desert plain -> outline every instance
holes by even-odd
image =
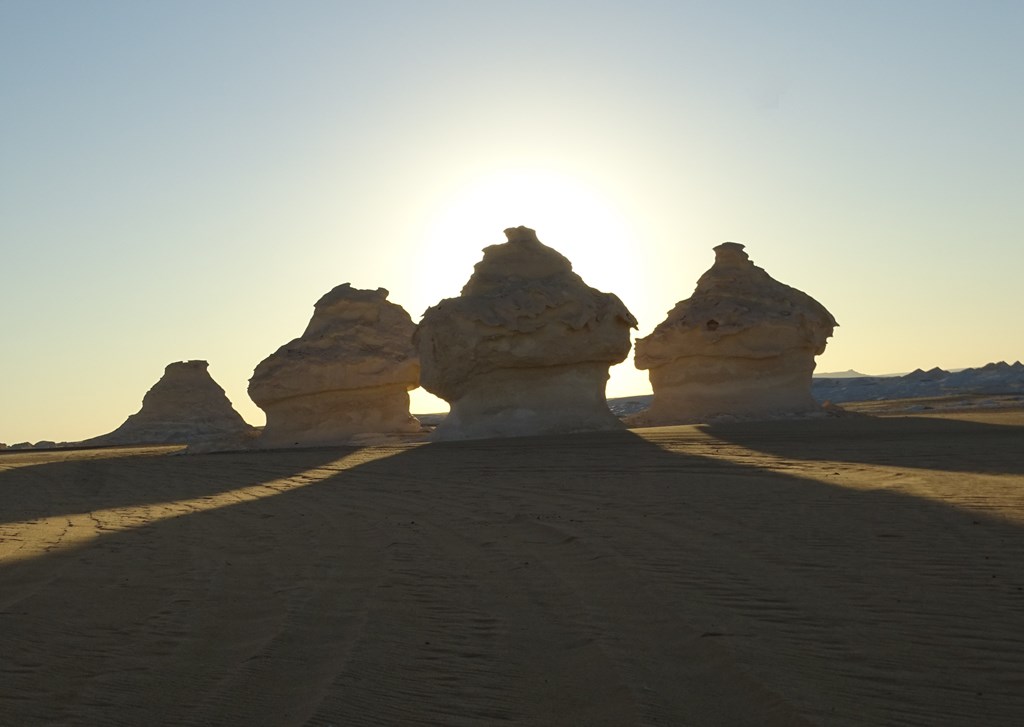
[[[872,415],[793,421],[664,427],[577,435],[429,444],[410,438],[371,446],[181,455],[178,446],[5,452],[0,455],[0,725],[1024,725],[1024,411],[1017,409],[896,415],[875,409]]]

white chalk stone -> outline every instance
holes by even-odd
[[[131,416],[113,432],[80,442],[84,445],[181,444],[207,443],[213,441],[236,441],[240,443],[253,436],[255,431],[235,410],[223,390],[209,375],[207,361],[194,360],[168,364],[161,379],[144,395],[141,411]]]
[[[749,260],[742,244],[727,242],[715,247],[716,263],[699,279],[692,297],[677,304],[650,335],[636,341],[635,360],[636,368],[648,370],[654,395],[650,408],[628,419],[629,425],[640,426],[703,422],[725,417],[768,418],[806,414],[821,411],[810,390],[815,356],[821,354],[837,323],[829,312],[809,295],[775,280]]]
[[[269,448],[341,444],[363,434],[419,432],[420,424],[409,412],[409,391],[419,386],[419,365],[411,339],[415,326],[404,308],[387,300],[388,290],[356,290],[346,283],[330,291],[315,304],[313,315],[303,335],[283,346],[256,367],[248,388],[251,399],[266,412],[267,422],[257,446]]]
[[[608,409],[604,393],[610,365],[623,361],[630,349],[630,330],[637,322],[616,296],[590,288],[572,269],[571,263],[557,251],[541,243],[529,227],[505,229],[508,242],[488,247],[459,297],[446,299],[426,311],[415,335],[422,368],[421,377],[424,388],[449,402],[452,410],[433,435],[436,440],[491,438],[621,428],[621,423]]]

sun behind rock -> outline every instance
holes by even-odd
[[[434,434],[436,439],[469,439],[617,428],[621,425],[606,406],[605,391],[609,366],[624,360],[630,349],[630,330],[637,322],[615,295],[594,290],[572,271],[571,262],[555,250],[541,243],[529,227],[505,229],[507,243],[485,247],[484,255],[458,297],[445,299],[426,311],[414,337],[420,355],[422,387],[451,403],[451,412]]]

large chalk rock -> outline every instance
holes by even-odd
[[[484,248],[484,255],[458,297],[445,299],[426,311],[415,335],[422,368],[422,387],[449,402],[451,411],[432,436],[438,440],[490,438],[620,428],[622,423],[608,410],[604,393],[610,365],[623,361],[630,349],[630,329],[637,323],[617,296],[592,289],[573,271],[569,260],[537,239],[533,229],[518,227],[505,230],[508,242]]]
[[[692,297],[677,304],[649,336],[636,340],[635,363],[638,369],[648,369],[654,396],[649,409],[630,418],[629,423],[636,426],[701,422],[723,417],[766,418],[804,414],[821,410],[810,393],[815,356],[823,352],[837,322],[821,304],[803,292],[776,281],[749,260],[742,244],[727,242],[715,247],[716,263],[699,279]]]
[[[388,290],[357,290],[346,283],[331,290],[315,304],[313,315],[303,335],[286,344],[257,366],[247,388],[253,401],[266,412],[267,423],[257,445],[267,448],[332,445],[346,442],[358,435],[373,433],[404,433],[421,431],[420,423],[409,414],[409,391],[419,386],[419,363],[411,340],[415,326],[404,308],[387,300]]]
[[[214,441],[221,442],[235,441],[241,444],[256,432],[235,410],[223,390],[209,375],[207,361],[194,360],[168,364],[160,380],[144,395],[141,411],[132,415],[115,431],[81,442],[86,445],[175,444],[207,444]]]

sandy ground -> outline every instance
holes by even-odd
[[[4,725],[488,725],[500,723],[571,725],[1024,725],[1024,413],[1003,411],[954,417],[837,418],[810,422],[648,429],[628,433],[467,443],[176,456],[172,447],[0,454],[0,722]]]

